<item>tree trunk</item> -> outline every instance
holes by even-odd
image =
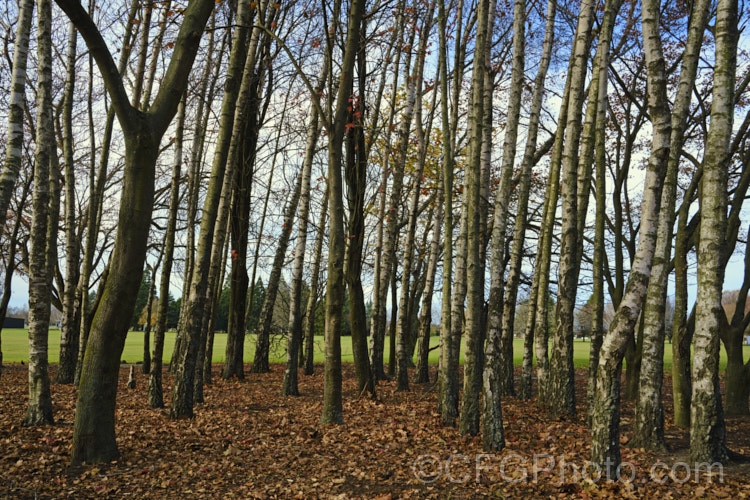
[[[750,414],[750,409],[747,402],[750,398],[750,363],[744,362],[743,349],[743,331],[739,331],[729,337],[730,341],[724,343],[727,354],[727,361],[725,382],[726,396],[726,413],[729,415],[746,415]]]
[[[364,9],[363,3],[359,0],[351,0],[345,50],[342,61],[334,115],[328,120],[329,146],[328,170],[330,226],[327,288],[326,303],[324,396],[321,424],[343,423],[341,357],[341,349],[340,340],[345,287],[344,265],[345,243],[343,220],[343,191],[341,170],[342,164],[342,148],[346,127],[345,118],[350,95],[345,91],[352,86],[355,58],[360,49],[360,30]]]
[[[432,315],[432,304],[436,272],[440,249],[441,226],[444,215],[444,184],[438,178],[437,197],[437,209],[434,216],[432,228],[433,233],[430,248],[429,261],[423,298],[421,307],[418,336],[419,340],[418,359],[415,380],[417,384],[429,383],[429,361]]]
[[[367,179],[367,153],[363,120],[365,110],[363,101],[365,94],[366,57],[365,55],[366,25],[363,20],[360,35],[359,49],[357,53],[358,73],[358,86],[356,98],[352,87],[347,90],[352,97],[348,106],[347,123],[355,125],[347,132],[347,142],[345,168],[349,214],[349,223],[345,255],[344,272],[348,287],[350,304],[349,313],[352,348],[359,395],[367,391],[375,397],[375,378],[370,365],[367,347],[367,327],[366,310],[361,280],[363,247],[365,238],[365,195]]]
[[[301,183],[301,202],[299,207],[297,239],[294,254],[290,300],[290,312],[287,336],[287,362],[282,387],[282,395],[299,395],[297,371],[298,365],[298,356],[302,335],[302,323],[303,319],[301,313],[302,287],[302,276],[304,264],[310,203],[311,179],[312,165],[320,132],[319,119],[317,107],[312,107],[306,142],[305,157],[303,163]],[[318,77],[317,92],[321,92],[324,87],[329,64],[329,59],[327,51],[324,62]]]
[[[249,97],[252,78],[252,69],[255,65],[255,50],[260,32],[259,28],[252,29],[250,47],[245,46],[252,6],[245,0],[239,3],[237,17],[238,25],[230,59],[226,87],[223,100],[219,131],[211,176],[205,201],[197,251],[192,275],[182,343],[172,394],[170,418],[193,417],[195,374],[199,345],[202,339],[203,315],[210,297],[210,275],[216,276],[216,254],[214,246],[215,229],[226,225],[226,218],[230,201],[229,188],[223,188],[234,180],[234,170],[242,138],[241,133],[244,129],[246,104]],[[260,13],[266,11],[267,0],[257,7]]]
[[[388,378],[385,373],[383,363],[386,313],[385,304],[390,275],[383,269],[384,259],[384,224],[386,217],[387,186],[389,173],[390,148],[393,124],[398,96],[399,70],[403,50],[396,50],[391,91],[390,110],[384,141],[386,152],[383,158],[381,180],[379,191],[379,205],[377,223],[377,242],[375,250],[374,277],[372,301],[373,301],[370,333],[370,348],[371,366],[377,380],[384,380]],[[397,41],[399,48],[403,42],[403,30],[405,22],[405,2],[401,1],[398,5],[397,12],[399,17],[391,41],[391,46]],[[391,59],[390,46],[385,60]],[[408,75],[408,63],[406,71]]]
[[[693,198],[699,187],[701,176],[697,171],[685,195],[685,200],[680,207],[675,242],[675,305],[672,340],[672,384],[674,415],[674,424],[679,427],[688,428],[690,424],[690,412],[692,388],[691,375],[691,359],[692,329],[688,329],[687,307],[688,293],[688,265],[687,261],[688,245],[687,222],[689,207]]]
[[[452,332],[451,314],[452,294],[453,259],[453,151],[450,130],[450,118],[448,108],[448,98],[447,40],[446,35],[447,15],[444,0],[439,0],[439,59],[441,99],[442,150],[443,154],[442,179],[445,202],[445,234],[443,248],[443,282],[440,330],[440,353],[438,375],[439,390],[438,397],[442,425],[453,426],[458,416],[458,376],[450,370],[459,363],[453,360]],[[460,31],[461,21],[462,3],[459,2],[458,26]]]
[[[391,302],[391,314],[388,326],[389,330],[388,334],[389,340],[389,346],[388,375],[392,378],[396,376],[396,366],[397,354],[396,350],[397,342],[397,320],[399,308],[398,304],[397,279],[398,263],[394,261],[390,280]]]
[[[382,254],[378,291],[380,296],[373,300],[373,362],[377,374],[379,370],[380,358],[385,330],[386,301],[388,289],[387,283],[390,278],[392,269],[397,266],[396,262],[396,253],[398,237],[399,208],[402,195],[404,171],[410,136],[411,124],[414,111],[418,60],[412,73],[412,51],[406,51],[406,58],[403,70],[406,81],[406,91],[404,108],[398,133],[398,138],[395,150],[396,158],[391,169],[393,180],[387,206],[385,237]],[[407,43],[409,47],[413,47],[416,33],[416,22],[408,21],[412,26]],[[394,78],[394,99],[392,109],[392,114],[396,114],[396,106],[395,93],[398,92],[396,85],[397,81]],[[386,169],[389,154],[383,164]],[[389,364],[393,363],[396,359],[390,357]],[[407,15],[404,11],[403,17],[406,24]],[[395,372],[389,367],[389,371],[392,376]],[[391,322],[396,321],[392,314]],[[385,190],[385,182],[381,188]],[[392,309],[396,303],[391,303]],[[395,345],[391,342],[391,349]]]
[[[153,202],[155,167],[161,138],[175,113],[179,99],[187,85],[188,75],[196,54],[204,26],[213,8],[214,2],[203,0],[191,3],[186,9],[172,58],[153,106],[148,113],[140,113],[130,105],[117,69],[96,27],[78,2],[67,0],[56,0],[84,37],[99,66],[125,136],[125,160],[117,234],[110,262],[110,273],[94,319],[81,374],[71,456],[72,463],[108,461],[118,456],[114,430],[116,390],[119,371],[119,359],[123,349],[143,265]]]
[[[326,187],[322,202],[318,223],[318,231],[314,251],[314,257],[310,288],[310,292],[307,303],[305,319],[305,356],[304,371],[305,375],[312,375],[314,370],[314,340],[316,309],[321,260],[322,254],[323,238],[325,234],[326,217],[328,208],[328,188]]]
[[[169,286],[173,261],[177,214],[179,207],[181,166],[182,162],[186,96],[183,96],[177,115],[177,126],[175,138],[175,147],[170,196],[169,215],[165,237],[164,262],[162,266],[156,327],[154,334],[154,344],[151,362],[148,393],[149,397],[149,407],[154,408],[160,408],[164,407],[162,381],[162,363],[164,342],[169,302]],[[209,48],[212,44],[213,32],[209,32]]]
[[[7,141],[5,162],[0,177],[0,234],[4,230],[8,210],[19,174],[22,163],[23,142],[24,130],[23,132],[27,59],[29,47],[29,39],[32,21],[34,5],[34,0],[20,0],[18,7],[18,23],[15,40],[9,100]]]
[[[12,280],[16,266],[16,249],[19,244],[19,233],[23,219],[20,217],[16,217],[11,235],[8,242],[8,260],[5,266],[5,272],[3,280],[3,294],[0,303],[0,321],[4,322],[7,312],[12,290]],[[17,206],[17,213],[22,213],[31,188],[32,178],[30,175],[25,184]],[[0,341],[0,376],[2,372],[2,350]],[[2,330],[0,328],[0,335]]]
[[[644,314],[645,322],[639,396],[636,410],[634,444],[652,450],[665,450],[664,435],[664,413],[661,395],[663,380],[664,330],[665,310],[674,221],[674,213],[678,171],[692,91],[696,77],[698,58],[704,32],[707,24],[710,2],[702,0],[695,3],[688,32],[688,38],[683,58],[677,95],[672,113],[671,147],[662,197],[662,209],[659,217],[656,253],[651,273],[653,277],[649,284]]]
[[[484,93],[480,91],[484,86],[486,66],[475,60],[472,78],[473,92],[470,112],[469,153],[465,185],[466,201],[466,285],[467,306],[466,311],[466,352],[464,368],[464,383],[459,428],[461,434],[476,435],[479,431],[479,395],[481,388],[484,337],[481,324],[484,289],[484,269],[480,261],[480,214],[481,164],[483,117],[485,110]],[[476,46],[483,51],[487,43],[490,7],[488,0],[481,0],[478,4]]]
[[[513,25],[513,47],[510,91],[503,148],[500,184],[495,199],[490,267],[490,292],[487,323],[487,344],[486,351],[487,363],[484,370],[483,443],[486,450],[502,449],[504,445],[500,400],[501,395],[514,395],[513,336],[512,327],[504,329],[503,318],[509,300],[515,301],[516,289],[506,290],[504,276],[506,231],[513,170],[517,151],[518,129],[524,78],[526,10],[524,0],[516,0],[514,4]],[[516,288],[523,246],[523,241],[513,240],[517,250]],[[521,207],[522,201],[519,197],[519,210],[516,216],[517,228],[525,227],[525,214],[520,214],[526,207]],[[484,63],[489,70],[491,63],[487,52]],[[487,111],[491,114],[491,100]],[[531,165],[526,166],[530,175]],[[484,126],[492,126],[491,121]]]
[[[267,92],[265,104],[261,104],[261,99],[264,70],[260,69],[252,86],[252,94],[247,111],[248,119],[245,134],[243,154],[237,158],[239,171],[237,177],[231,209],[231,216],[229,222],[231,230],[231,274],[229,316],[225,362],[222,378],[227,379],[234,375],[241,379],[244,378],[244,342],[247,323],[246,306],[251,303],[247,301],[248,289],[247,261],[248,235],[250,224],[251,196],[256,159],[256,152],[259,133],[269,98],[270,92]],[[219,283],[214,294],[214,304],[218,303],[219,291],[224,283]],[[265,36],[260,50],[265,52],[269,37]],[[282,121],[286,114],[287,107],[286,102],[282,114]],[[269,88],[273,79],[269,73]],[[212,335],[210,328],[207,335]],[[212,314],[211,319],[216,317]]]
[[[567,79],[559,114],[557,131],[550,161],[550,167],[545,194],[545,203],[542,218],[541,232],[538,243],[537,254],[535,260],[534,273],[538,278],[536,305],[530,309],[529,313],[536,315],[533,320],[536,363],[537,387],[537,400],[540,407],[545,407],[547,403],[547,388],[549,377],[548,338],[549,278],[552,247],[552,239],[559,189],[560,170],[563,150],[563,141],[568,111],[570,87],[570,79]],[[573,58],[569,63],[569,74],[572,67]],[[528,325],[533,323],[529,318]]]
[[[77,287],[79,279],[79,267],[80,247],[76,232],[74,159],[73,150],[72,112],[75,83],[75,70],[77,38],[78,34],[74,26],[71,22],[68,43],[67,67],[63,113],[63,148],[65,171],[65,220],[66,242],[66,275],[63,296],[63,316],[61,329],[60,352],[56,383],[69,384],[74,381],[78,350],[79,333],[78,316],[75,302]]]
[[[640,315],[634,335],[628,342],[625,354],[625,365],[626,369],[625,376],[624,399],[630,401],[637,401],[638,389],[642,356],[644,320],[643,315]]]
[[[690,459],[696,463],[725,462],[728,455],[719,381],[719,335],[720,315],[725,314],[721,306],[721,297],[724,278],[723,254],[726,250],[727,172],[729,161],[729,146],[732,133],[738,31],[737,26],[737,0],[719,0],[715,24],[716,52],[710,125],[703,164],[703,176],[700,197],[700,236],[698,248],[698,288],[695,313],[694,361],[692,374],[693,382],[691,406]]]
[[[580,137],[585,78],[587,70],[587,62],[594,16],[594,1],[586,1],[581,3],[575,40],[571,57],[570,90],[564,138],[564,145],[562,161],[562,184],[561,188],[562,216],[561,245],[558,269],[558,297],[556,321],[557,325],[552,344],[548,392],[544,401],[548,409],[557,414],[566,413],[571,415],[575,413],[575,397],[573,351],[574,327],[574,312],[578,280],[577,244],[578,240],[577,220],[578,216],[577,199],[578,153]]]
[[[411,334],[411,328],[409,322],[410,317],[408,304],[410,295],[410,279],[414,256],[414,243],[421,188],[422,175],[426,158],[426,148],[422,118],[423,77],[426,46],[431,32],[431,20],[434,11],[433,4],[430,4],[421,32],[415,67],[409,81],[410,92],[407,105],[414,110],[415,120],[419,145],[417,162],[412,181],[413,190],[409,208],[409,214],[406,233],[402,277],[399,304],[397,362],[397,390],[402,391],[409,389],[408,366],[411,359],[407,346],[407,341]],[[407,137],[402,135],[399,145],[399,169],[403,172],[408,144]],[[408,136],[409,130],[408,124],[402,131]],[[395,224],[396,220],[389,220],[389,225]],[[391,217],[395,218],[395,214],[391,212]],[[411,122],[410,115],[406,121]]]
[[[302,175],[297,180],[291,197],[288,202],[284,212],[284,219],[279,240],[267,285],[265,298],[260,317],[254,360],[252,368],[252,373],[267,373],[269,369],[269,360],[270,338],[272,327],[273,314],[282,268],[293,226],[293,222],[301,193]]]
[[[38,131],[34,159],[33,213],[30,233],[31,249],[29,257],[29,367],[28,371],[29,389],[28,407],[23,423],[28,426],[39,425],[50,425],[54,423],[48,366],[48,334],[50,315],[50,301],[53,263],[48,261],[48,249],[56,244],[57,226],[50,223],[53,216],[50,190],[55,189],[53,184],[56,152],[53,128],[52,105],[51,5],[49,0],[38,0],[38,66],[37,117]]]
[[[107,115],[101,147],[99,166],[96,172],[93,158],[95,150],[95,135],[93,119],[93,113],[89,111],[92,159],[89,176],[89,203],[87,219],[86,241],[78,292],[80,303],[80,328],[78,357],[74,379],[74,384],[79,385],[85,351],[93,318],[89,310],[89,284],[92,271],[97,239],[100,226],[100,211],[104,194],[115,115],[115,107],[110,106]],[[131,41],[137,30],[135,19],[138,8],[140,4],[139,0],[133,0],[130,7],[117,70],[119,75],[124,78],[132,47]],[[89,80],[93,81],[93,64],[89,65]],[[90,4],[89,9],[93,10],[94,5]]]
[[[513,329],[524,248],[524,242],[527,225],[528,204],[531,180],[531,171],[536,150],[540,115],[544,95],[545,81],[551,58],[552,45],[554,40],[554,23],[557,6],[557,0],[548,0],[547,7],[545,33],[541,60],[534,83],[531,109],[529,118],[528,135],[521,167],[518,204],[508,276],[504,298],[502,329],[511,340],[514,336]],[[531,398],[531,382],[533,347],[533,326],[524,332],[524,350],[522,372],[520,379],[518,397],[525,399]],[[529,304],[536,304],[535,294],[531,293]],[[534,280],[533,288],[538,288],[538,273]],[[534,315],[529,315],[533,322]]]
[[[600,356],[592,421],[592,462],[607,469],[603,472],[610,478],[614,478],[621,462],[619,433],[620,421],[620,375],[622,360],[628,340],[633,337],[633,331],[645,299],[656,245],[658,221],[662,190],[670,149],[671,119],[667,101],[665,64],[659,32],[659,3],[653,0],[645,0],[643,4],[643,34],[646,57],[648,85],[648,106],[653,125],[653,137],[644,188],[640,239],[624,294],[604,341]]]
[[[595,133],[595,161],[596,165],[595,182],[595,191],[596,205],[593,268],[592,272],[593,292],[591,339],[587,380],[587,420],[590,426],[593,412],[597,378],[596,373],[599,361],[599,357],[604,335],[604,280],[605,244],[606,192],[606,158],[607,82],[608,74],[599,76],[599,102],[596,119],[597,125]]]
[[[163,245],[159,257],[155,266],[146,265],[150,273],[150,282],[147,302],[146,323],[144,329],[143,358],[142,372],[145,374],[149,374],[151,370],[150,336],[152,327],[153,307],[153,303],[155,292],[156,272],[161,262],[165,248]]]

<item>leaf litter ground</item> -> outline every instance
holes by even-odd
[[[300,397],[280,396],[283,365],[272,365],[271,374],[247,374],[245,381],[214,379],[205,391],[205,403],[196,406],[196,418],[170,422],[167,409],[152,410],[147,407],[147,376],[139,374],[135,391],[126,389],[128,367],[122,365],[117,410],[117,437],[121,458],[111,464],[69,467],[76,393],[75,386],[52,385],[55,426],[32,428],[21,427],[27,401],[27,367],[7,364],[0,379],[0,498],[119,497],[154,498],[230,497],[249,498],[519,498],[653,498],[750,498],[750,466],[743,464],[688,472],[682,462],[689,442],[688,431],[666,424],[668,452],[656,454],[622,445],[623,461],[633,465],[621,469],[622,480],[613,482],[597,477],[596,470],[585,467],[590,455],[590,435],[585,422],[585,373],[576,373],[578,408],[577,417],[556,419],[541,412],[534,402],[505,397],[503,407],[507,447],[491,456],[482,451],[481,438],[461,437],[455,428],[440,427],[434,385],[413,386],[410,392],[397,393],[393,381],[378,384],[378,399],[358,398],[351,364],[344,367],[344,425],[319,426],[323,389],[322,366],[316,366],[315,376],[300,376]],[[728,441],[731,449],[750,456],[750,417],[727,418]],[[622,414],[623,444],[632,437],[633,404],[625,402]],[[671,415],[671,384],[667,378],[663,387],[667,415]],[[170,396],[172,377],[165,373],[164,397]]]

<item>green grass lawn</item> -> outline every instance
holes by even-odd
[[[28,362],[28,334],[26,329],[6,329],[1,331],[3,362]],[[121,359],[129,363],[143,361],[143,332],[129,332]],[[577,369],[588,366],[590,342],[577,340],[574,343],[574,362]],[[281,363],[286,361],[286,343],[282,337],[273,337],[271,345],[271,363]],[[213,363],[223,363],[225,358],[226,334],[216,333],[214,342]],[[49,338],[49,361],[55,363],[59,361],[60,330],[52,329]],[[245,362],[252,362],[254,354],[256,336],[247,335],[245,345]],[[342,361],[353,362],[351,341],[350,337],[342,337]],[[315,336],[314,358],[316,363],[324,362],[323,336]],[[168,362],[171,356],[175,337],[175,332],[168,332],[165,338],[164,361]],[[523,339],[514,339],[514,361],[516,365],[521,365],[523,352]],[[671,344],[665,344],[664,367],[666,373],[671,370],[672,359]],[[439,355],[439,349],[433,349],[430,354],[430,363],[437,364]],[[722,345],[721,358],[721,366],[722,372],[726,365],[726,355]],[[385,340],[385,363],[389,358],[389,339]],[[434,336],[431,339],[431,348],[439,345],[439,338]],[[744,346],[745,360],[750,356],[750,346]],[[461,362],[463,363],[463,348]]]

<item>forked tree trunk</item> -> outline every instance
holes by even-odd
[[[80,304],[80,326],[78,360],[76,366],[74,384],[79,385],[85,351],[94,314],[89,310],[89,284],[92,271],[97,240],[100,224],[100,211],[105,190],[111,142],[114,126],[115,108],[110,106],[107,114],[100,154],[99,166],[96,172],[93,158],[91,163],[89,177],[89,202],[87,220],[86,240],[78,293]],[[117,70],[120,77],[124,78],[132,47],[131,41],[137,31],[136,18],[137,10],[140,4],[139,0],[132,0],[125,29]],[[92,144],[91,149],[92,159],[95,152],[95,135],[93,119],[93,114],[90,110],[89,119],[90,124],[89,131]],[[89,79],[93,81],[93,64],[89,66]],[[90,2],[89,11],[93,10],[94,4]],[[100,280],[100,285],[104,284],[104,275]],[[89,103],[91,99],[92,89],[89,90]]]
[[[110,274],[94,319],[81,374],[71,454],[71,463],[110,461],[119,455],[115,440],[115,405],[120,356],[122,352],[140,281],[140,273],[145,257],[149,225],[153,202],[155,167],[160,141],[176,111],[179,100],[184,91],[205,24],[215,3],[207,0],[193,2],[187,7],[163,83],[149,113],[140,113],[130,105],[117,69],[100,33],[79,3],[71,0],[56,0],[76,25],[86,41],[99,66],[125,136],[125,161],[117,235],[110,262]]]

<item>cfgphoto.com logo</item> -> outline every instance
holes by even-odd
[[[563,483],[584,481],[596,483],[602,480],[618,481],[629,484],[636,480],[637,472],[635,464],[628,462],[623,462],[616,466],[612,463],[605,462],[602,466],[589,462],[579,464],[565,460],[564,456],[555,456],[548,454],[534,454],[531,458],[512,453],[499,457],[494,454],[481,454],[473,456],[454,454],[443,457],[433,454],[422,454],[412,462],[413,475],[424,484],[435,483],[440,480],[454,483],[479,482],[485,477],[513,484],[526,483],[535,483],[541,480],[555,479]],[[693,480],[697,483],[702,482],[723,482],[723,467],[721,463],[703,463],[693,466],[684,462],[677,462],[671,465],[660,461],[653,464],[648,472],[647,479],[659,484],[668,482],[683,483]]]

